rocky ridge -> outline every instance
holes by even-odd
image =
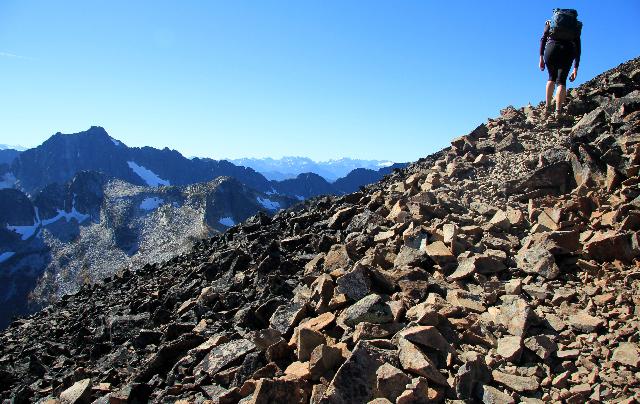
[[[271,217],[259,214],[163,263],[124,271],[96,285],[88,286],[32,317],[14,322],[0,337],[0,397],[17,402],[44,399],[61,402],[366,403],[413,403],[461,400],[494,403],[561,401],[572,403],[591,401],[633,402],[640,399],[640,272],[636,263],[640,252],[640,59],[631,60],[569,92],[565,118],[553,123],[541,120],[542,107],[508,108],[467,135],[453,140],[451,147],[419,161],[358,192],[339,197],[316,198]]]

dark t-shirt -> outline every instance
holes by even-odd
[[[571,43],[574,49],[575,67],[577,68],[579,67],[581,52],[581,40],[579,35],[574,41],[561,41],[554,39],[550,36],[550,24],[548,20],[545,24],[543,35],[541,39],[540,46],[540,56],[544,56],[544,50],[547,43],[548,42]]]

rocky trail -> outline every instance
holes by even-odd
[[[270,217],[260,214],[218,236],[198,243],[193,250],[164,262],[121,273],[80,291],[28,318],[17,320],[0,336],[0,397],[8,402],[121,403],[148,402],[215,403],[415,403],[455,401],[494,403],[537,402],[635,402],[640,399],[640,236],[640,59],[631,60],[570,91],[564,117],[553,123],[541,119],[542,107],[505,108],[500,115],[452,142],[451,147],[419,161],[358,192],[340,197],[316,198]]]

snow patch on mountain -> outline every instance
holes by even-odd
[[[53,223],[63,218],[65,219],[67,223],[74,219],[79,223],[81,223],[90,218],[90,215],[81,213],[76,210],[74,205],[70,213],[63,210],[57,209],[57,215],[51,218],[42,220],[42,225],[45,226]]]
[[[219,219],[219,223],[225,226],[231,227],[235,225],[235,222],[232,217],[223,217]]]
[[[0,253],[0,263],[1,263],[7,260],[12,257],[15,253],[16,252],[7,251],[9,252],[6,252]]]
[[[147,185],[154,187],[162,186],[166,186],[170,185],[170,181],[162,179],[156,174],[150,170],[144,167],[139,165],[132,161],[128,161],[127,163],[132,170],[141,178],[144,180]]]
[[[26,240],[33,236],[38,229],[40,224],[36,222],[34,225],[22,226],[17,226],[7,225],[6,227],[7,229],[15,232],[21,235],[21,240]]]
[[[261,205],[267,209],[272,210],[277,210],[280,208],[280,204],[267,198],[265,198],[257,197],[256,199]]]
[[[114,144],[116,146],[120,146],[122,143],[119,141],[115,139],[111,138],[111,140]]]
[[[144,210],[148,211],[153,210],[160,206],[164,201],[162,198],[154,197],[149,197],[147,198],[146,198],[141,202],[139,207]]]

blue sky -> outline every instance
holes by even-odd
[[[36,146],[57,131],[70,134],[98,124],[129,146],[171,147],[188,156],[206,156],[215,158],[305,156],[318,160],[344,157],[413,161],[446,146],[453,137],[463,135],[507,105],[537,104],[543,97],[546,75],[537,68],[539,37],[553,7],[577,8],[584,24],[582,61],[577,84],[640,54],[640,1],[600,1],[470,2],[310,0],[296,1],[58,1],[0,0],[0,143]]]

